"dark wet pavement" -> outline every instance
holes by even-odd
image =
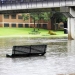
[[[0,75],[74,75],[75,73],[75,40],[69,41],[66,39],[51,39],[43,38],[45,39],[38,38],[34,39],[26,38],[19,37],[21,38],[0,38]],[[6,54],[11,54],[12,48],[15,45],[29,45],[32,44],[47,44],[47,50],[45,55],[43,56],[34,57],[30,57],[14,58],[8,58],[7,59]]]

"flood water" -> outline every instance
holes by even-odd
[[[21,38],[0,38],[0,75],[75,75],[75,40],[69,41],[66,39],[49,39],[45,38],[43,39],[39,38],[35,39],[25,38],[19,37]],[[30,45],[33,44],[47,44],[47,48],[46,53],[44,56],[33,57],[29,57],[13,58],[8,58],[7,59],[6,54],[11,54],[12,48],[15,45]]]

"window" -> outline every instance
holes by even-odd
[[[7,19],[9,19],[9,15],[8,14],[4,14],[4,18]]]
[[[47,24],[43,24],[43,28],[46,29],[47,29]]]
[[[18,19],[23,19],[22,16],[23,15],[18,15]]]
[[[25,24],[25,27],[29,27],[29,25],[27,24]]]
[[[41,24],[37,24],[37,27],[40,28],[41,28]]]
[[[18,24],[18,27],[23,27],[23,24]]]
[[[16,19],[16,14],[12,14],[11,17],[12,19]]]
[[[9,23],[4,23],[4,27],[9,27]]]
[[[16,27],[16,24],[13,23],[12,25],[11,23],[12,27]]]

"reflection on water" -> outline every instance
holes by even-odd
[[[0,75],[72,75],[72,74],[74,75],[75,71],[75,42],[74,40],[70,41],[69,41],[66,39],[49,39],[45,38],[43,39],[39,38],[33,39],[24,38],[20,37],[22,38],[0,38]],[[13,44],[14,45],[25,45],[28,44],[47,44],[47,50],[45,55],[43,56],[33,57],[29,57],[13,58],[8,58],[7,59],[6,54],[11,54]]]

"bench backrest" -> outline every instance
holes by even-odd
[[[12,54],[22,54],[35,53],[45,53],[46,51],[46,49],[47,45],[26,45],[24,46],[13,46]]]

